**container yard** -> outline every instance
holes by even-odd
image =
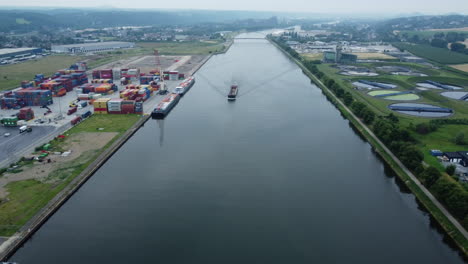
[[[26,125],[33,128],[31,133],[24,134],[21,138],[15,136],[5,137],[4,143],[0,141],[0,149],[8,150],[0,156],[0,167],[4,167],[30,151],[37,145],[56,136],[94,113],[100,115],[109,114],[109,108],[113,114],[128,114],[149,115],[164,96],[158,94],[160,87],[159,82],[161,75],[155,64],[155,56],[145,56],[109,63],[93,70],[87,71],[86,63],[76,63],[65,69],[58,70],[49,77],[39,73],[31,76],[31,80],[25,80],[18,83],[19,88],[0,93],[0,130],[13,134],[17,131],[19,126]],[[166,73],[165,90],[171,92],[182,83],[181,79],[192,74],[208,60],[208,56],[194,55],[196,56],[160,56],[161,67]],[[178,80],[170,81],[169,71],[173,73],[174,80],[176,71]],[[128,84],[121,84],[121,76],[128,77]],[[18,115],[30,121],[18,120]],[[108,102],[112,99],[122,99],[113,101],[109,107]],[[24,110],[22,108],[30,108],[31,112]]]

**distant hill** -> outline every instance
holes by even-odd
[[[8,10],[0,11],[0,32],[13,32],[21,33],[44,28],[50,29],[69,28],[79,29],[93,27],[99,28],[104,27],[127,26],[166,25],[183,25],[208,22],[226,22],[244,19],[263,19],[271,17],[274,13],[266,12],[226,11],[183,10],[165,11],[128,11],[116,9],[114,10],[86,10],[64,9],[57,9],[55,10]]]
[[[54,17],[49,15],[35,12],[13,11],[0,11],[0,32],[9,32],[11,31],[26,32],[34,30],[38,30],[42,28],[53,28],[60,27],[61,23]]]

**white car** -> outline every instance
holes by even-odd
[[[9,133],[4,133],[4,137],[8,137],[12,134]]]

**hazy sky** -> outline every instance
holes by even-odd
[[[373,12],[384,13],[410,13],[414,12],[435,13],[442,13],[455,12],[468,14],[468,0],[363,0],[227,0],[139,0],[79,0],[75,1],[65,0],[18,0],[14,1],[8,0],[0,0],[0,6],[44,6],[67,7],[104,7],[127,8],[166,8],[189,9],[243,10],[288,11],[315,12],[324,13],[369,13]]]

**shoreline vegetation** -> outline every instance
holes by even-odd
[[[448,207],[449,200],[458,200],[466,201],[467,191],[454,183],[451,177],[432,166],[424,165],[424,155],[416,145],[417,140],[411,131],[399,124],[399,118],[393,114],[374,113],[375,109],[371,108],[359,98],[355,98],[351,92],[345,89],[332,78],[321,72],[314,62],[305,60],[296,52],[284,43],[272,37],[268,37],[269,41],[295,62],[303,71],[322,91],[326,96],[369,142],[373,148],[385,161],[416,197],[419,202],[425,207],[433,218],[438,222],[445,232],[453,241],[465,259],[467,258],[468,246],[467,232],[463,226],[468,226],[465,203],[460,203],[456,206]],[[463,119],[450,119],[447,123],[457,123],[467,121]]]

